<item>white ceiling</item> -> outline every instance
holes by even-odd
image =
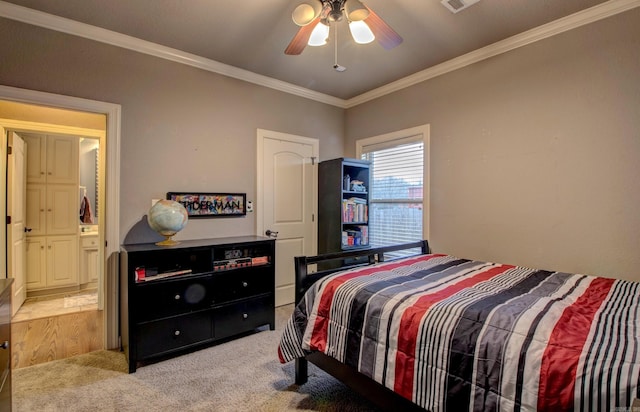
[[[306,47],[302,54],[295,56],[284,55],[284,50],[299,28],[291,21],[291,11],[304,0],[57,0],[9,0],[0,4],[13,7],[10,3],[106,29],[165,46],[340,99],[348,100],[476,50],[593,7],[601,7],[616,3],[636,7],[639,0],[483,0],[456,14],[452,13],[437,0],[363,0],[405,40],[398,47],[386,51],[376,42],[366,45],[355,45],[349,34],[346,21],[338,23],[338,62],[348,70],[341,73],[334,71],[334,43],[320,47]]]

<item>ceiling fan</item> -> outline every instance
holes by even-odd
[[[348,21],[351,34],[355,41],[360,44],[366,44],[371,42],[375,39],[387,50],[399,45],[403,40],[400,36],[371,9],[358,0],[314,0],[313,3],[302,3],[295,8],[292,14],[292,19],[300,28],[285,50],[286,55],[300,55],[307,45],[318,46],[326,44],[330,28],[330,23],[342,21],[344,17]]]

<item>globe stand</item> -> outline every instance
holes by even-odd
[[[174,235],[162,235],[165,236],[165,240],[154,243],[159,246],[171,246],[179,244],[181,242],[173,240],[172,237]]]

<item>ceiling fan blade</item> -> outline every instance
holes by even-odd
[[[378,16],[374,11],[367,7],[369,10],[369,16],[364,20],[374,34],[379,43],[387,50],[395,47],[403,41],[402,37],[396,33],[393,29]]]
[[[301,27],[294,37],[285,50],[285,54],[290,55],[298,55],[302,53],[308,42],[310,37],[313,30],[317,25],[320,21],[320,16],[318,16],[312,21],[306,25]]]

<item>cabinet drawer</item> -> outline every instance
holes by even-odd
[[[204,311],[156,321],[148,322],[139,324],[139,330],[136,345],[139,359],[141,359],[186,347],[192,345],[205,342],[211,340],[213,336],[213,328],[211,316],[211,311]]]
[[[275,287],[274,282],[273,267],[254,268],[238,269],[230,271],[224,273],[214,274],[213,281],[214,285],[213,298],[213,303],[218,304],[244,298],[266,293],[272,293]]]
[[[94,249],[98,247],[98,237],[96,236],[80,236],[81,240],[81,247],[83,248]]]
[[[190,312],[208,308],[211,304],[211,295],[210,277],[201,277],[179,280],[168,280],[150,281],[146,283],[135,285],[135,295],[131,302],[135,307],[136,321],[142,321],[151,320]]]
[[[274,299],[273,294],[259,298],[240,302],[215,309],[215,326],[214,330],[215,338],[218,339],[227,337],[244,332],[250,331],[260,326],[274,322]]]

